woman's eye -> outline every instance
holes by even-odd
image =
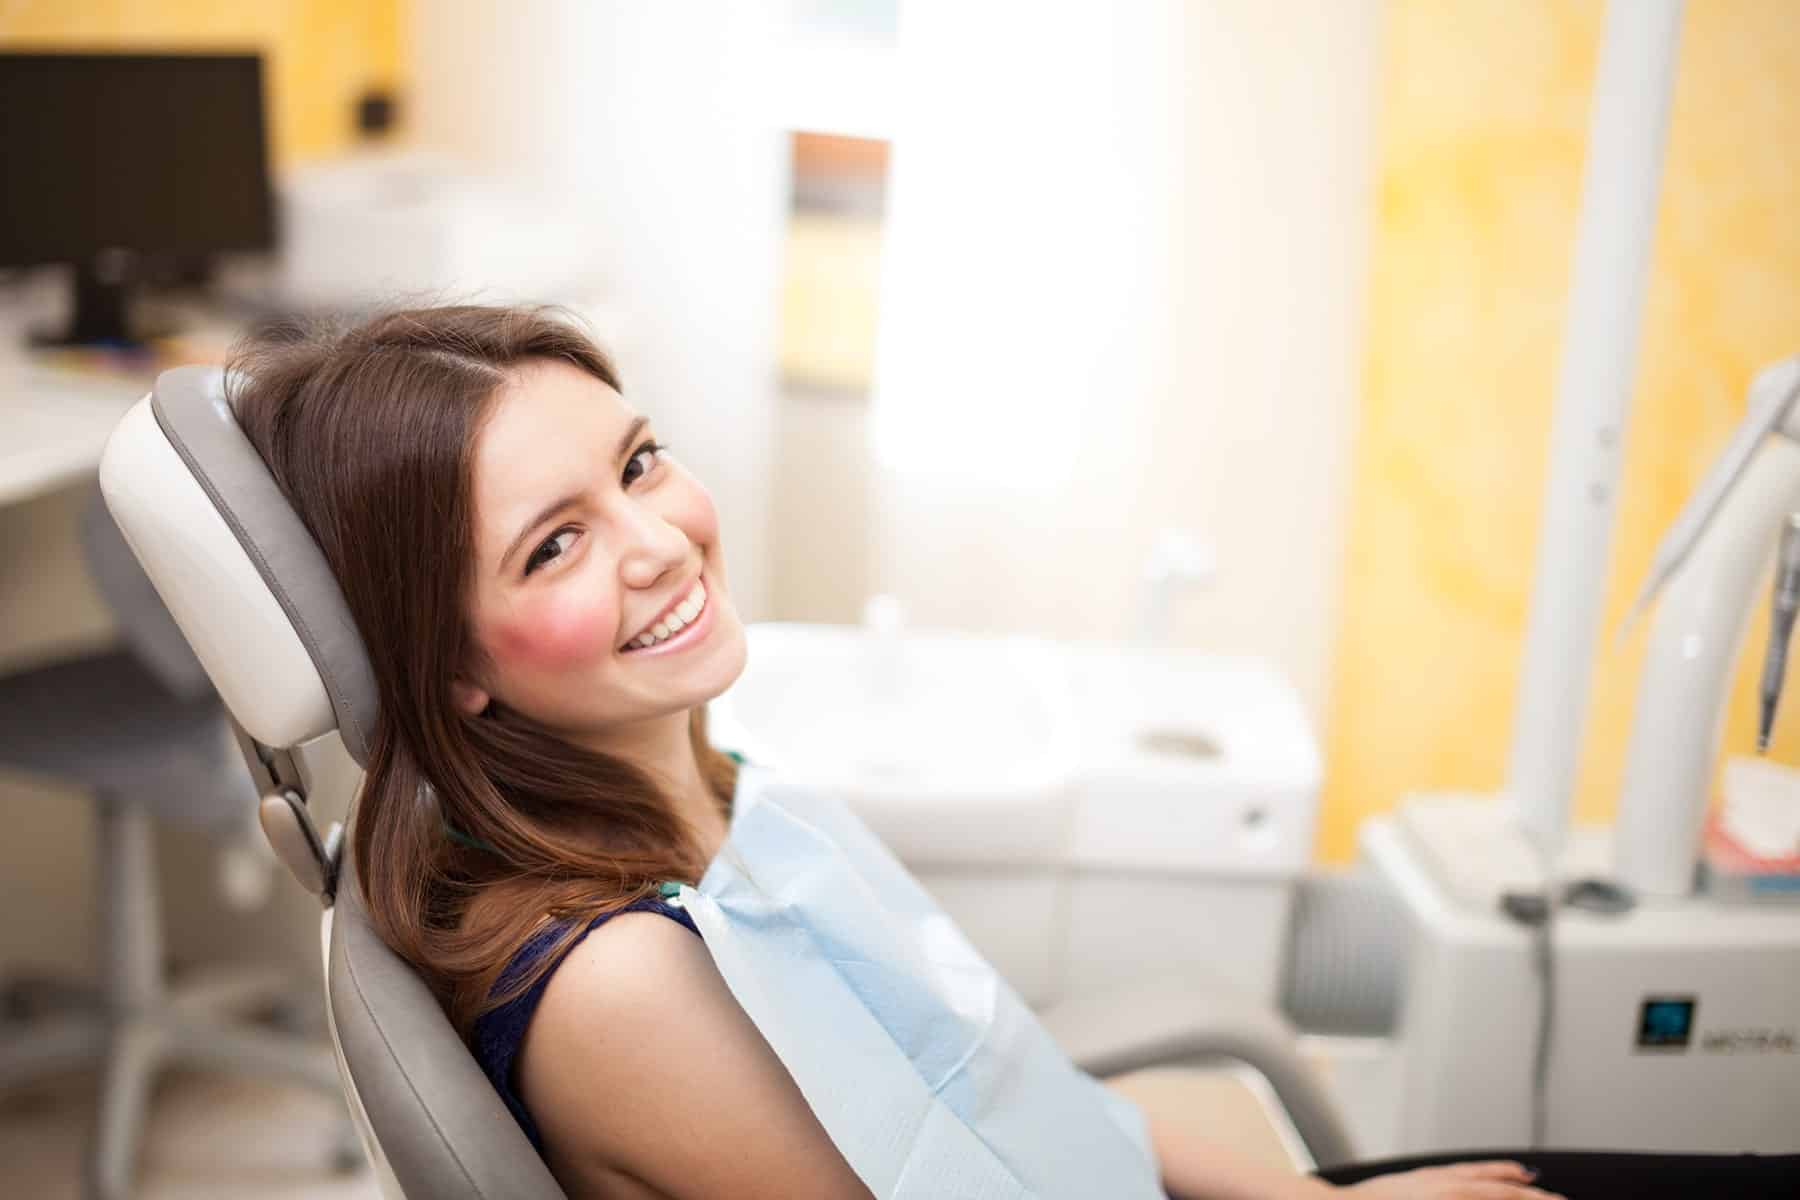
[[[628,487],[638,478],[648,474],[654,467],[658,459],[669,449],[666,445],[653,441],[647,441],[638,447],[627,464],[626,472],[623,482]],[[631,469],[633,465],[644,459],[646,455],[650,456],[647,462],[637,474],[633,475]]]
[[[558,531],[538,546],[527,561],[523,571],[528,576],[540,566],[565,552],[578,532],[570,527]]]

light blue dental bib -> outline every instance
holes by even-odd
[[[742,766],[728,839],[698,884],[678,892],[734,996],[787,1068],[830,1138],[879,1200],[1059,1200],[1163,1200],[1141,1113],[1070,1063],[1027,1007],[890,852],[840,801],[778,781],[770,767]]]

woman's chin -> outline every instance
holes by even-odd
[[[703,652],[696,657],[688,689],[695,704],[706,703],[729,689],[741,676],[747,663],[747,635],[735,612],[727,609],[719,613],[719,621],[711,633],[706,646],[696,648]]]
[[[704,644],[693,646],[687,654],[675,655],[655,665],[654,680],[633,680],[634,684],[648,687],[642,694],[648,708],[659,713],[680,711],[706,704],[728,690],[741,676],[747,664],[748,650],[746,633],[735,612],[722,609]]]

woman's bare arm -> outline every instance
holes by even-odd
[[[519,1091],[544,1135],[550,1164],[571,1197],[664,1196],[679,1199],[720,1197],[820,1200],[870,1196],[825,1132],[785,1068],[730,993],[701,940],[665,916],[628,912],[608,921],[583,940],[556,971],[529,1028],[518,1066]]]
[[[1163,1185],[1170,1195],[1186,1200],[1509,1200],[1564,1200],[1556,1195],[1531,1186],[1532,1173],[1514,1161],[1481,1161],[1382,1175],[1342,1190],[1313,1177],[1261,1164],[1221,1146],[1199,1139],[1183,1128],[1146,1114]]]
[[[1319,1179],[1270,1166],[1196,1138],[1182,1127],[1146,1114],[1156,1159],[1164,1188],[1182,1200],[1332,1200],[1337,1190]]]

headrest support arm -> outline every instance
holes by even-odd
[[[259,794],[258,819],[264,833],[274,852],[298,882],[329,908],[334,903],[343,838],[343,824],[334,821],[322,837],[308,807],[306,782],[295,756],[288,750],[272,750],[254,740],[232,717],[230,726]]]

